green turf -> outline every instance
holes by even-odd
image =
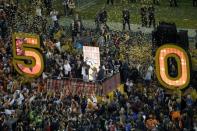
[[[193,7],[192,4],[192,0],[178,0],[179,2],[179,7],[169,7],[169,3],[167,1],[169,0],[161,0],[160,2],[160,6],[156,6],[156,20],[157,22],[162,21],[171,22],[175,22],[178,27],[185,28],[192,28],[197,29],[197,7]],[[102,7],[106,7],[107,11],[108,11],[109,21],[114,21],[121,22],[122,10],[125,6],[128,7],[131,11],[131,17],[132,23],[136,24],[140,24],[141,21],[140,16],[140,8],[142,4],[141,3],[137,3],[125,4],[117,3],[113,6],[109,5],[106,5],[106,0],[97,0],[95,4],[87,8],[80,10],[80,13],[83,19],[94,19],[95,17],[96,12],[102,8]]]
[[[186,28],[197,29],[197,7],[193,7],[192,4],[192,0],[177,0],[178,2],[179,7],[170,7],[169,4],[168,0],[160,0],[160,4],[159,6],[155,6],[156,8],[156,22],[163,21],[176,23],[177,27],[184,28]],[[140,2],[128,4],[121,3],[120,1],[128,1],[126,0],[115,0],[115,5],[113,6],[109,5],[105,5],[107,0],[74,0],[76,1],[80,1],[79,5],[83,6],[91,2],[94,3],[89,5],[91,6],[85,6],[86,8],[79,9],[79,8],[75,10],[80,11],[80,12],[82,19],[91,20],[89,19],[94,19],[96,14],[101,8],[106,7],[108,14],[109,18],[108,21],[118,22],[122,22],[122,11],[124,7],[128,7],[131,11],[131,20],[133,24],[141,24],[140,9],[142,5]],[[63,15],[63,11],[62,0],[53,0],[53,7],[58,10]],[[28,2],[24,0],[23,3],[28,3]],[[151,0],[143,0],[146,1],[153,1]],[[135,1],[139,1],[141,0],[137,0]]]

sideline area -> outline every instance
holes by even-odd
[[[141,25],[135,24],[131,24],[131,31],[136,32],[142,31],[143,33],[147,34],[151,34],[153,30],[153,28],[151,28],[141,27]],[[122,30],[122,23],[120,22],[107,22],[107,24],[111,30],[123,31]],[[93,29],[95,29],[96,26],[94,20],[86,20],[86,19],[84,20],[82,19],[83,26],[86,28]],[[70,27],[70,23],[72,23],[73,19],[65,17],[62,16],[60,20],[60,24],[65,27]],[[188,30],[188,37],[193,40],[196,34],[195,30],[197,29],[178,28],[178,30]]]

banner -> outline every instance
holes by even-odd
[[[97,72],[99,71],[100,61],[100,54],[99,47],[93,47],[87,46],[83,46],[83,50],[84,60],[90,67],[89,72],[89,80],[93,80],[94,74],[94,70],[98,71]]]
[[[103,94],[105,94],[105,95],[111,92],[112,91],[116,90],[120,84],[120,73],[118,73],[116,74],[104,81],[102,85],[103,89]]]

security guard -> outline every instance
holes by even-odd
[[[155,26],[155,8],[152,6],[151,5],[148,9],[148,14],[149,22],[149,26],[150,28],[152,24],[154,28]]]
[[[128,9],[125,9],[122,11],[123,15],[123,30],[125,30],[126,23],[128,25],[129,31],[130,29],[130,14]]]
[[[144,6],[142,6],[141,9],[141,19],[142,27],[145,27],[143,26],[147,27],[147,21],[148,23],[147,18],[147,8]]]

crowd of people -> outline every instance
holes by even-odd
[[[145,62],[145,65],[140,65],[145,67],[146,73],[141,72],[137,63],[130,63],[129,59],[120,59],[120,45],[125,44],[131,46],[141,41],[139,39],[132,43],[132,36],[128,32],[114,31],[110,31],[106,24],[107,20],[107,12],[103,10],[99,12],[96,19],[96,24],[98,21],[98,26],[97,30],[88,30],[84,28],[79,14],[76,14],[71,26],[71,30],[72,38],[69,39],[65,37],[65,29],[59,24],[58,13],[53,7],[51,0],[45,0],[47,18],[50,17],[52,22],[48,22],[43,16],[39,6],[35,9],[36,14],[32,23],[28,23],[24,25],[26,28],[20,28],[20,30],[28,33],[36,33],[40,35],[41,45],[41,51],[45,59],[45,70],[40,77],[30,82],[21,82],[20,76],[14,69],[12,62],[12,39],[11,34],[19,28],[17,27],[13,29],[12,21],[19,15],[25,15],[18,12],[20,10],[18,5],[8,5],[3,2],[0,11],[0,95],[0,130],[28,130],[32,131],[39,130],[55,131],[58,130],[65,131],[69,130],[86,131],[97,130],[108,131],[124,130],[128,131],[155,130],[161,131],[182,130],[197,130],[196,92],[195,88],[190,87],[190,92],[182,94],[178,90],[170,94],[166,91],[155,81],[153,61]],[[106,94],[100,100],[92,94],[91,98],[83,95],[84,94],[68,93],[66,89],[62,89],[54,91],[46,88],[46,79],[50,78],[54,79],[75,78],[79,78],[84,80],[84,82],[88,82],[89,71],[90,67],[83,59],[81,48],[84,45],[96,46],[101,48],[101,65],[99,70],[95,70],[94,80],[102,80],[114,74],[118,70],[121,76],[121,80],[124,85],[124,93],[117,90],[113,91],[113,98]],[[64,1],[65,13],[73,14],[73,10],[69,6],[74,4],[68,5],[68,1]],[[125,23],[129,25],[129,18],[128,9],[123,10],[123,16]],[[149,18],[152,24],[154,16],[150,16]],[[34,28],[33,29],[26,26],[27,24]]]
[[[10,93],[1,91],[1,111],[0,128],[3,130],[48,130],[52,131],[59,130],[78,130],[82,131],[99,130],[110,130],[108,131],[124,130],[128,131],[135,130],[154,130],[158,131],[173,130],[186,130],[195,131],[197,127],[196,119],[197,121],[196,106],[196,100],[192,95],[180,96],[179,92],[176,92],[172,95],[167,93],[162,89],[152,83],[148,86],[139,82],[134,82],[132,78],[128,78],[125,84],[124,89],[126,93],[122,94],[119,90],[114,91],[112,100],[109,96],[104,96],[99,102],[95,96],[88,97],[73,93],[69,95],[64,88],[55,92],[52,90],[38,90],[39,83],[33,82],[29,85],[23,85],[17,90],[9,92]],[[195,91],[192,87],[191,90]]]

